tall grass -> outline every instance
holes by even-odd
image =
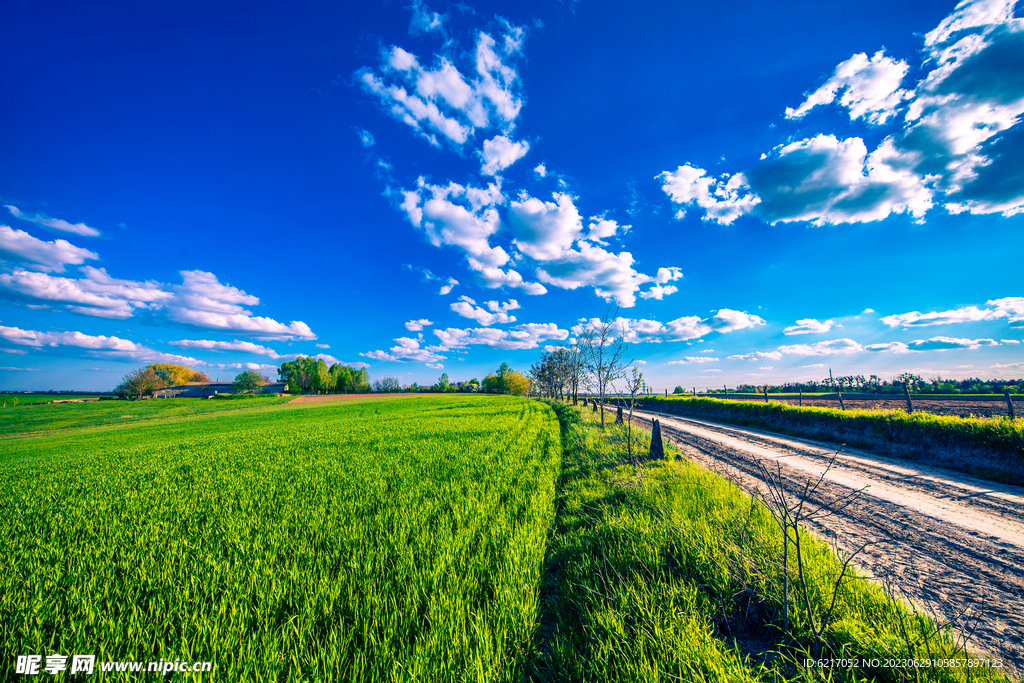
[[[814,649],[805,608],[794,601],[790,603],[792,625],[789,640],[782,636],[781,532],[765,508],[726,480],[688,462],[671,459],[635,467],[625,462],[625,434],[620,426],[599,427],[592,413],[557,404],[565,449],[555,534],[548,553],[541,627],[528,675],[534,681],[800,681],[925,680],[946,681],[965,680],[968,672],[948,669],[807,669],[801,663]],[[832,624],[826,634],[823,657],[873,657],[908,656],[900,625],[901,615],[914,639],[933,626],[930,621],[887,599],[882,590],[857,578],[842,583]],[[804,543],[812,608],[818,617],[826,608],[840,566],[827,545],[805,536]],[[948,636],[932,636],[930,657],[955,651]],[[972,680],[1004,680],[998,672],[972,670]],[[649,447],[649,434],[636,431],[639,448]]]
[[[182,420],[9,438],[0,461],[0,553],[6,570],[0,575],[0,679],[6,675],[14,654],[94,654],[105,660],[214,661],[214,681],[433,681],[502,680],[524,659],[536,623],[537,589],[546,538],[551,525],[560,451],[558,425],[548,406],[516,398],[432,397],[388,402],[312,404],[195,415]]]

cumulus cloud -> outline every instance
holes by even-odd
[[[75,246],[63,239],[48,241],[40,240],[21,230],[13,229],[5,225],[0,225],[0,257],[30,264],[40,270],[47,272],[64,272],[66,265],[79,265],[88,260],[99,259],[98,254]]]
[[[230,342],[207,340],[175,340],[167,343],[181,348],[210,350],[215,351],[234,351],[264,355],[274,359],[286,358],[270,348],[250,342],[235,340]]]
[[[632,226],[626,225],[621,226],[614,220],[608,219],[603,216],[591,217],[586,236],[588,241],[607,246],[606,245],[605,239],[615,236],[620,229],[623,233],[629,230]]]
[[[440,288],[439,293],[441,295],[446,295],[451,292],[454,287],[460,283],[454,278],[449,277],[447,283]]]
[[[864,346],[864,350],[871,352],[887,352],[904,353],[909,350],[907,344],[900,342],[890,342],[886,343],[877,343]]]
[[[836,325],[835,321],[831,319],[821,322],[815,319],[803,319],[796,321],[795,325],[784,328],[784,335],[794,335],[814,333],[824,333],[829,331],[832,327]]]
[[[864,53],[858,53],[837,66],[831,78],[809,96],[797,109],[787,108],[785,114],[787,118],[794,119],[801,118],[816,106],[832,103],[839,92],[843,91],[838,104],[848,109],[851,121],[861,117],[873,124],[882,124],[896,115],[897,109],[911,93],[899,87],[909,68],[905,62],[888,58],[881,49],[870,58]]]
[[[524,141],[514,142],[504,135],[498,135],[491,139],[484,141],[482,151],[478,153],[482,161],[481,174],[493,176],[512,165],[526,154],[529,149],[529,144]]]
[[[547,176],[547,170],[545,164],[541,163],[534,168],[534,172],[538,177],[543,178]]]
[[[132,317],[136,309],[156,309],[172,300],[174,295],[161,284],[153,281],[141,282],[121,280],[110,277],[105,270],[87,266],[82,269],[85,277],[78,279],[53,276],[43,273],[17,269],[10,273],[0,274],[0,295],[8,299],[62,303],[67,310],[75,313],[113,319],[126,319]]]
[[[181,271],[183,285],[169,285],[153,281],[140,282],[113,278],[104,269],[86,266],[81,269],[84,277],[76,279],[17,269],[10,273],[0,274],[0,296],[18,301],[50,302],[62,304],[69,312],[111,319],[129,319],[141,311],[153,317],[164,316],[169,320],[201,328],[249,334],[266,339],[313,339],[317,338],[305,323],[296,320],[287,325],[266,317],[255,316],[243,306],[258,305],[259,299],[236,288],[220,284],[215,274],[201,271]]]
[[[120,358],[145,362],[169,362],[190,365],[204,364],[195,358],[159,352],[131,341],[112,336],[94,336],[75,331],[71,332],[45,332],[30,330],[25,330],[15,327],[0,326],[0,340],[11,344],[39,349],[68,347],[81,350],[91,356]]]
[[[819,356],[817,355],[837,355],[861,352],[865,348],[853,340],[848,338],[833,340],[818,342],[814,344],[785,345],[778,347],[778,351],[784,354]]]
[[[978,339],[974,340],[963,338],[953,338],[941,336],[923,340],[917,340],[910,342],[907,346],[912,351],[942,350],[963,349],[975,349],[983,347],[998,346],[998,342],[992,339]]]
[[[368,148],[376,144],[375,138],[369,131],[360,128],[356,128],[356,133],[359,138],[361,143],[364,147]]]
[[[421,0],[414,0],[411,7],[412,13],[409,26],[409,31],[413,34],[435,32],[444,32],[444,23],[447,19],[447,15],[443,15],[429,10]]]
[[[448,358],[437,353],[429,347],[422,347],[422,334],[415,338],[402,337],[394,339],[399,344],[386,351],[377,350],[359,354],[359,355],[376,360],[384,361],[403,362],[409,361],[429,363],[436,363]]]
[[[427,319],[423,318],[424,319],[413,320],[409,321],[404,324],[407,330],[412,331],[421,331],[425,326],[429,326],[434,324],[433,322]]]
[[[29,222],[54,230],[71,233],[83,236],[99,236],[100,232],[96,229],[82,223],[73,224],[65,220],[49,217],[43,214],[27,214],[21,211],[17,207],[10,205],[4,205],[13,216],[22,220]]]
[[[699,364],[701,363],[718,362],[720,358],[705,356],[698,356],[696,357],[685,357],[682,359],[671,361],[667,364],[672,365]]]
[[[555,323],[526,323],[506,329],[480,328],[461,329],[455,328],[434,331],[440,342],[441,346],[447,349],[461,349],[474,345],[481,345],[506,350],[534,349],[542,342],[550,340],[562,341],[568,338],[568,331],[558,328]]]
[[[781,352],[777,351],[773,351],[769,352],[752,352],[745,354],[732,355],[728,357],[728,360],[760,360],[764,359],[779,360],[782,356]]]
[[[258,298],[230,285],[221,284],[213,273],[201,271],[180,271],[184,284],[173,286],[174,299],[166,306],[166,315],[170,320],[195,327],[237,333],[245,333],[263,339],[298,339],[313,340],[317,337],[303,321],[293,321],[287,325],[267,317],[255,316],[243,306],[253,306],[259,303]]]
[[[315,348],[329,349],[332,347],[328,344],[318,343],[314,345],[317,347]]]
[[[684,214],[690,205],[704,210],[704,220],[726,224],[748,213],[771,223],[802,220],[817,225],[878,221],[894,213],[907,213],[919,220],[937,203],[950,213],[1001,213],[1006,217],[1024,211],[1024,173],[1017,162],[1024,150],[1024,81],[1018,77],[1024,53],[1024,19],[1014,17],[1014,3],[1009,0],[965,0],[932,31],[925,35],[921,79],[905,89],[900,87],[910,65],[877,52],[871,58],[859,53],[839,64],[831,77],[796,109],[786,109],[790,118],[800,118],[813,108],[834,103],[848,109],[851,119],[860,119],[890,130],[872,151],[860,137],[840,139],[832,135],[817,135],[775,147],[748,171],[714,177],[690,164],[660,175],[664,189]]]
[[[486,327],[496,323],[507,323],[516,321],[516,317],[508,315],[509,311],[520,308],[518,302],[514,299],[501,303],[497,301],[489,301],[485,303],[485,307],[476,306],[476,302],[468,296],[462,296],[459,300],[451,305],[451,310],[466,318],[475,320],[481,325]]]
[[[510,62],[520,51],[525,31],[505,23],[505,33],[500,44],[491,35],[481,32],[477,34],[472,75],[467,76],[445,57],[436,57],[433,69],[422,66],[418,57],[398,46],[392,46],[383,56],[377,69],[364,68],[356,75],[366,91],[375,97],[389,115],[411,127],[416,133],[434,145],[439,145],[437,134],[454,146],[461,147],[479,130],[494,128],[507,132],[512,128],[521,108],[518,73]]]
[[[686,341],[700,338],[713,331],[725,333],[766,324],[759,316],[728,309],[721,309],[712,316],[705,318],[694,316],[683,317],[666,323],[644,319],[631,319],[619,317],[614,322],[616,332],[622,335],[625,341],[629,343]],[[598,329],[601,324],[600,318],[580,319],[573,329],[574,334],[578,334],[587,328]]]
[[[1007,297],[999,299],[986,301],[986,306],[992,307],[983,309],[976,306],[971,306],[939,312],[921,313],[917,311],[882,317],[880,321],[891,327],[901,326],[907,328],[980,321],[988,321],[1004,319],[1011,324],[1024,322],[1024,297]]]

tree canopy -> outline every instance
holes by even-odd
[[[247,370],[237,374],[232,383],[232,387],[236,393],[250,393],[258,390],[263,386],[269,383],[269,378],[253,370]]]
[[[123,396],[140,399],[146,395],[151,395],[153,391],[163,388],[167,385],[151,367],[137,369],[126,374],[119,385],[115,389],[115,393]]]
[[[328,367],[324,360],[300,355],[292,361],[282,363],[278,371],[279,381],[286,382],[289,393],[365,393],[371,390],[369,374],[365,368],[354,368],[337,363]]]
[[[163,382],[165,387],[170,386],[179,386],[189,382],[209,382],[210,380],[207,374],[203,372],[194,370],[190,367],[178,364],[170,363],[151,363],[147,367],[153,371]]]

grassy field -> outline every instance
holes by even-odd
[[[810,611],[793,600],[790,638],[781,637],[781,534],[765,510],[725,480],[684,461],[626,463],[621,427],[600,428],[589,411],[509,397],[445,395],[290,404],[275,398],[247,401],[176,400],[66,404],[11,411],[0,425],[0,602],[0,680],[25,680],[10,667],[16,654],[95,654],[99,661],[213,661],[215,670],[204,681],[753,681],[966,680],[966,670],[808,670],[800,662],[816,647],[806,622],[824,612],[837,563],[826,546],[807,539]],[[906,656],[906,638],[897,627],[902,616],[911,640],[933,627],[862,580],[844,583],[822,656]],[[934,634],[917,658],[951,652],[948,640]],[[971,670],[972,680],[1002,680],[994,672]],[[646,448],[649,434],[634,431],[637,448]]]
[[[237,409],[200,413],[178,410],[170,399],[117,406],[112,415],[137,411],[138,422],[118,427],[71,428],[66,416],[52,412],[54,432],[0,436],[0,552],[6,570],[0,575],[0,678],[8,677],[15,653],[95,654],[100,659],[214,661],[216,680],[423,681],[500,680],[524,658],[536,622],[537,590],[546,536],[551,526],[560,447],[557,422],[548,406],[516,398],[433,397],[383,402],[252,406],[252,401],[214,404]],[[107,405],[83,405],[98,412],[77,414],[78,424],[105,424]],[[30,409],[28,429],[46,428]]]
[[[0,390],[0,398],[6,397],[7,399],[16,398],[19,405],[33,404],[38,403],[48,403],[57,400],[68,400],[88,398],[98,398],[102,395],[96,394],[25,394],[20,393],[12,394],[6,394]]]

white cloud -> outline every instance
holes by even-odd
[[[411,7],[412,11],[409,27],[409,31],[413,34],[435,32],[435,31],[444,33],[444,23],[448,17],[439,13],[430,11],[421,0],[414,0]]]
[[[765,321],[758,316],[729,309],[721,309],[712,316],[703,319],[698,316],[682,317],[664,324],[654,320],[618,318],[615,321],[616,329],[628,343],[687,341],[693,339],[698,339],[713,331],[725,333],[757,326],[764,325]],[[600,325],[600,318],[582,319],[572,330],[577,334],[588,326],[595,329]]]
[[[526,154],[529,149],[529,144],[524,141],[514,142],[504,135],[498,135],[491,139],[484,141],[482,151],[478,153],[483,162],[481,169],[481,174],[493,176],[512,165]]]
[[[634,360],[633,363],[635,365],[643,365],[647,364],[647,361],[643,360]]]
[[[362,356],[377,360],[384,361],[402,362],[409,361],[429,363],[436,363],[447,358],[428,348],[422,348],[422,334],[417,338],[400,337],[393,340],[398,342],[398,346],[391,347],[388,352],[378,350],[359,354]]]
[[[489,301],[485,303],[486,308],[477,306],[475,301],[467,296],[463,296],[450,306],[451,310],[463,317],[475,320],[481,325],[486,327],[496,323],[507,323],[516,321],[516,317],[507,315],[509,311],[518,309],[520,306],[517,301],[513,299],[503,303],[496,301]]]
[[[442,286],[439,291],[439,295],[446,295],[451,292],[453,288],[459,284],[459,282],[455,278],[449,277],[447,284]]]
[[[821,322],[815,319],[803,319],[796,321],[795,325],[784,328],[784,335],[794,335],[814,333],[824,333],[829,331],[832,327],[836,325],[835,321],[831,319]]]
[[[437,133],[454,145],[461,148],[477,131],[496,127],[506,133],[512,128],[522,106],[519,90],[518,72],[504,60],[515,56],[520,51],[524,30],[505,24],[506,32],[501,49],[491,35],[481,32],[477,36],[474,64],[476,75],[466,76],[445,57],[437,57],[435,69],[424,68],[416,56],[395,45],[384,55],[377,71],[365,67],[357,74],[367,92],[375,96],[391,116],[409,126],[431,144],[438,145]],[[433,25],[436,18],[439,29],[443,19],[435,13],[426,25]],[[422,26],[414,13],[414,26]]]
[[[453,328],[433,331],[445,349],[460,349],[473,345],[481,345],[505,350],[528,349],[537,348],[540,342],[551,340],[563,341],[568,338],[568,331],[559,329],[555,323],[526,323],[506,329],[480,328],[463,329]]]
[[[821,368],[825,367],[825,365],[821,363],[814,363],[816,364],[805,365],[800,367],[807,368]]]
[[[181,348],[210,350],[215,351],[235,351],[269,356],[273,359],[286,358],[270,348],[250,342],[235,340],[230,342],[206,340],[175,340],[167,343]]]
[[[761,370],[772,370],[773,368],[773,366],[762,366],[758,368]]]
[[[554,202],[545,202],[529,196],[524,191],[519,198],[510,203],[509,221],[511,230],[515,238],[514,243],[524,254],[539,261],[547,261],[560,258],[582,234],[582,219],[570,195],[563,193],[553,193]]]
[[[541,178],[545,178],[547,174],[547,170],[545,165],[542,163],[537,165],[534,169],[534,173]]]
[[[987,321],[1005,319],[1011,323],[1024,322],[1024,297],[1008,297],[999,299],[987,301],[985,305],[993,308],[981,309],[976,306],[970,306],[941,312],[923,313],[915,311],[881,318],[881,322],[891,327],[901,326],[906,328],[979,321]]]
[[[672,365],[678,365],[695,364],[714,362],[718,362],[720,358],[705,356],[699,356],[695,357],[684,357],[683,359],[671,361],[667,364]]]
[[[16,207],[11,205],[5,205],[12,215],[19,219],[58,231],[71,233],[83,236],[91,236],[93,237],[101,235],[99,231],[83,223],[72,224],[65,220],[53,218],[40,214],[25,214]]]
[[[586,236],[586,240],[599,244],[607,246],[605,240],[616,235],[616,233],[620,230],[624,233],[629,230],[632,226],[628,225],[621,226],[614,220],[608,219],[603,216],[591,217]]]
[[[430,368],[437,369],[443,369],[445,365],[438,363],[426,363],[425,365]]]
[[[201,271],[180,271],[184,284],[171,287],[175,297],[167,306],[166,315],[170,320],[197,327],[239,333],[247,333],[261,339],[298,339],[313,340],[317,337],[303,321],[293,321],[286,325],[267,317],[255,316],[242,305],[252,306],[259,303],[259,299],[237,288],[221,284],[213,273]]]
[[[362,145],[367,148],[375,145],[376,143],[375,137],[369,131],[360,128],[356,128],[356,133],[359,138]]]
[[[709,373],[717,373],[722,371],[719,369],[704,369],[700,372]]]
[[[706,220],[727,224],[741,214],[752,214],[768,222],[805,221],[818,225],[878,221],[894,213],[909,213],[919,221],[937,203],[950,213],[1000,213],[1007,217],[1024,211],[1024,176],[1017,163],[1024,149],[1024,82],[1018,77],[1024,46],[1024,19],[1013,17],[1015,3],[1010,0],[965,0],[925,37],[921,79],[904,89],[899,87],[910,66],[878,52],[871,58],[859,53],[841,63],[827,82],[787,115],[798,118],[814,107],[834,103],[847,108],[852,119],[860,118],[891,130],[871,152],[859,137],[840,140],[831,135],[818,135],[776,147],[748,171],[715,179],[691,165],[681,166],[677,172],[661,174],[667,191],[676,203],[704,208]],[[726,186],[742,174],[732,194]]]
[[[194,358],[159,352],[131,341],[112,336],[93,336],[78,332],[45,332],[30,330],[25,330],[15,327],[0,326],[0,339],[12,344],[40,349],[49,348],[70,347],[84,350],[94,356],[110,356],[148,362],[170,362],[191,365],[203,364]]]
[[[834,340],[818,342],[814,344],[808,344],[786,345],[778,347],[778,351],[784,354],[805,355],[835,355],[861,352],[865,349],[853,339],[843,338]]]
[[[730,225],[737,217],[751,212],[762,200],[751,191],[744,174],[725,175],[718,179],[707,175],[705,170],[687,164],[678,167],[675,172],[664,171],[655,178],[662,181],[662,189],[676,203],[682,205],[694,204],[705,210],[705,219],[724,225]],[[680,220],[685,212],[685,207],[676,215]]]
[[[745,354],[741,354],[728,356],[728,360],[760,360],[764,359],[779,360],[781,359],[782,355],[780,351],[762,352],[757,351]]]
[[[77,247],[62,239],[51,241],[40,240],[21,230],[13,229],[5,225],[0,225],[0,256],[31,264],[43,271],[64,272],[66,265],[80,265],[86,260],[99,259],[98,254],[82,248]]]
[[[998,346],[998,342],[992,339],[978,339],[974,340],[963,338],[955,338],[941,336],[923,340],[917,340],[910,342],[907,346],[912,351],[942,350],[963,349],[975,349],[983,347]]]
[[[900,342],[890,342],[888,343],[881,343],[871,344],[864,347],[864,350],[871,352],[885,352],[904,353],[909,350],[907,344]]]
[[[1006,339],[1001,339],[1000,342],[1004,344],[1018,344],[1022,342],[1020,340]]]
[[[0,274],[0,293],[18,299],[59,302],[65,304],[66,309],[76,313],[114,319],[126,319],[133,316],[136,308],[156,308],[173,299],[173,294],[165,290],[163,285],[154,281],[140,282],[120,280],[110,277],[105,270],[87,266],[82,269],[86,277],[81,279],[66,278],[17,269],[10,273]]]
[[[412,331],[421,331],[425,326],[429,326],[434,324],[433,322],[427,319],[423,318],[424,319],[412,320],[409,321],[404,324],[407,330]]]
[[[314,345],[316,348],[329,349],[332,347],[328,344],[318,343]]]
[[[870,58],[864,53],[859,53],[839,64],[831,78],[809,96],[797,109],[787,108],[785,113],[787,118],[794,119],[803,117],[815,106],[832,103],[840,90],[844,91],[838,102],[849,110],[851,121],[861,117],[873,124],[882,124],[895,116],[897,109],[911,93],[899,87],[909,68],[905,62],[891,59],[884,55],[883,49]]]

